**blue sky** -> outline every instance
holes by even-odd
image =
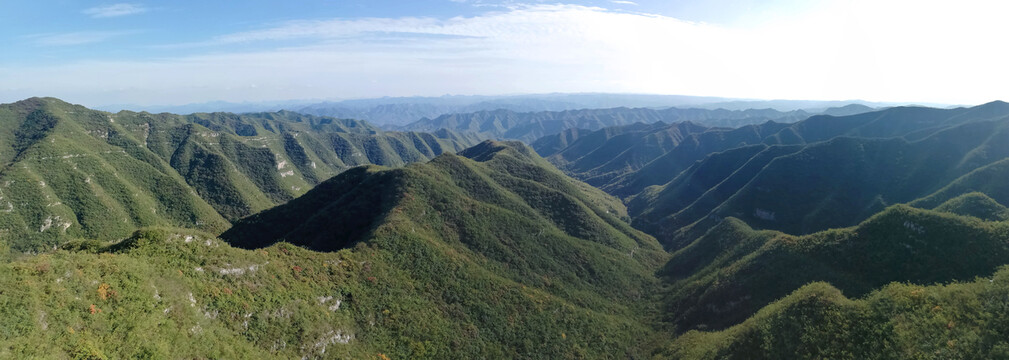
[[[978,103],[1009,96],[1002,86],[1009,78],[1002,64],[1009,55],[1000,38],[1009,28],[1001,18],[1007,8],[998,1],[858,0],[790,1],[721,0],[707,1],[579,1],[566,3],[475,0],[366,1],[189,1],[41,1],[0,2],[0,103],[32,96],[54,96],[91,106],[114,104],[164,105],[211,101],[258,101],[456,94],[505,94],[559,92],[629,92],[761,98],[822,99],[854,99],[948,103]]]

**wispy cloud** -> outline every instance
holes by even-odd
[[[94,7],[83,10],[82,13],[93,18],[105,18],[127,16],[146,12],[150,9],[138,4],[124,3],[113,4],[113,5]]]
[[[174,54],[166,58],[78,61],[63,64],[0,68],[0,84],[26,84],[15,93],[47,94],[82,103],[185,103],[211,100],[254,101],[300,98],[565,92],[629,92],[726,96],[730,97],[826,99],[866,98],[870,100],[975,103],[1009,95],[1002,84],[1009,83],[1009,72],[1003,71],[1009,48],[997,46],[992,34],[1009,33],[1009,25],[1002,17],[1009,5],[976,4],[965,8],[930,3],[916,8],[920,15],[903,19],[899,26],[891,21],[921,0],[897,0],[892,4],[869,0],[841,0],[797,17],[745,27],[730,27],[685,21],[671,17],[571,5],[514,6],[467,17],[439,18],[398,17],[286,22],[257,30],[221,35]],[[78,44],[106,40],[119,34],[101,33],[43,34],[33,38],[41,44]],[[0,98],[17,98],[13,93],[0,88]],[[934,19],[947,19],[950,26],[935,26]]]
[[[615,4],[628,5],[633,5],[637,6],[638,5],[636,2],[623,0],[611,0],[611,2]]]
[[[28,39],[32,41],[37,45],[42,46],[66,46],[83,45],[104,42],[113,38],[131,33],[128,31],[80,31],[82,32],[59,33],[39,34],[24,36]]]

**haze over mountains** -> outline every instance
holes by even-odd
[[[201,112],[228,112],[241,113],[288,110],[306,114],[363,120],[382,127],[391,128],[407,125],[425,118],[434,119],[444,115],[503,110],[519,113],[534,112],[616,108],[620,107],[662,109],[670,107],[737,110],[762,109],[774,109],[785,112],[800,110],[817,113],[829,108],[857,104],[876,108],[903,105],[907,103],[885,103],[861,101],[756,100],[742,100],[729,98],[671,95],[590,93],[575,94],[558,93],[546,94],[488,96],[467,95],[447,95],[439,97],[390,97],[333,101],[301,100],[249,103],[212,102],[172,106],[144,105],[98,105],[96,109],[114,112],[124,110],[186,114]]]
[[[615,108],[522,113],[503,110],[443,116],[406,126],[412,131],[385,131],[365,121],[289,112],[167,114],[96,111],[50,98],[34,98],[0,106],[3,168],[0,172],[0,234],[6,255],[0,269],[2,311],[0,352],[18,358],[62,353],[68,357],[541,358],[815,358],[998,357],[1009,345],[1009,315],[1003,311],[1009,243],[1009,104],[999,102],[953,109],[898,107],[874,110],[857,105],[821,110],[821,115],[803,111]]]

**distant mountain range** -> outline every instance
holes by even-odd
[[[621,94],[593,93],[508,95],[498,96],[473,96],[449,95],[438,97],[391,97],[334,101],[302,100],[235,103],[222,101],[173,106],[107,105],[97,107],[97,109],[115,112],[122,110],[145,111],[156,113],[166,112],[180,114],[203,112],[230,112],[239,113],[287,110],[314,115],[365,120],[386,128],[392,128],[409,124],[424,118],[434,119],[442,115],[500,110],[519,112],[534,112],[615,108],[620,107],[662,109],[672,107],[686,107],[708,109],[746,110],[751,109],[774,109],[784,112],[802,110],[812,113],[820,113],[829,108],[857,104],[876,108],[903,105],[903,103],[879,103],[860,101],[753,100],[675,95]]]
[[[602,109],[531,112],[523,113],[506,110],[501,110],[445,115],[432,119],[423,119],[398,129],[412,131],[432,131],[444,129],[475,134],[483,138],[498,139],[514,139],[530,143],[545,136],[556,134],[569,129],[596,130],[608,127],[627,125],[638,123],[649,124],[659,122],[676,122],[689,121],[710,127],[736,127],[765,122],[770,120],[789,123],[805,119],[813,114],[800,110],[783,112],[772,109],[727,110],[723,109],[671,108],[658,110],[646,108],[611,108]],[[843,107],[826,109],[824,113],[839,115],[848,115],[871,111],[872,108],[860,105],[850,104]]]

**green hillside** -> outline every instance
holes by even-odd
[[[990,221],[1002,221],[1009,220],[1009,209],[999,203],[990,197],[980,192],[971,192],[949,200],[934,209],[937,211],[947,212],[959,215],[976,217],[983,220]]]
[[[669,248],[675,249],[702,234],[722,217],[736,217],[757,228],[778,230],[793,234],[802,234],[856,224],[892,204],[910,202],[938,191],[960,177],[1001,160],[1009,156],[1007,121],[973,122],[945,129],[925,138],[910,142],[901,138],[877,139],[839,137],[797,148],[776,146],[746,160],[747,155],[758,149],[743,148],[712,155],[661,188],[649,189],[630,202],[635,226],[655,235]],[[943,200],[965,193],[959,192]]]
[[[653,273],[668,257],[655,240],[629,227],[619,216],[626,214],[617,199],[566,177],[522,144],[486,142],[455,155],[445,153],[430,162],[393,169],[363,166],[326,181],[293,202],[243,220],[224,235],[231,243],[256,249],[239,249],[199,231],[156,228],[141,230],[122,242],[73,241],[54,251],[0,265],[1,302],[6,303],[0,323],[0,356],[20,358],[42,356],[89,358],[178,357],[211,358],[506,358],[640,358],[650,356],[657,333],[648,323],[656,312],[653,301],[658,282]],[[324,251],[307,250],[281,239]]]
[[[417,164],[398,169],[359,168],[324,183],[305,196],[285,205],[242,220],[221,236],[237,246],[255,248],[281,241],[287,241],[314,249],[330,251],[350,247],[355,244],[393,241],[378,234],[395,234],[395,242],[383,245],[395,250],[405,271],[410,269],[426,281],[442,282],[438,272],[426,273],[422,270],[439,263],[425,258],[446,252],[464,255],[485,271],[522,284],[544,288],[547,292],[582,306],[630,315],[625,306],[614,304],[613,299],[640,299],[654,279],[650,273],[664,261],[665,254],[653,239],[631,228],[617,216],[625,214],[619,202],[603,193],[565,177],[521,143],[486,142],[455,155],[443,155],[425,164]]]
[[[444,152],[460,151],[474,140],[443,131],[441,136],[422,133],[383,132],[364,122],[307,116],[286,112],[240,115],[225,113],[182,115],[122,112],[114,114],[92,110],[50,98],[34,98],[0,106],[0,155],[4,165],[0,172],[0,230],[6,246],[17,251],[38,251],[73,238],[106,240],[121,239],[139,227],[162,226],[191,228],[218,234],[230,226],[229,222],[287,201],[310,190],[316,184],[354,166],[373,163],[394,166],[430,159]]]
[[[948,359],[999,359],[1009,357],[1009,318],[1004,310],[1006,297],[1009,293],[1009,269],[1003,268],[990,277],[946,285],[925,286],[899,283],[890,284],[857,300],[848,299],[836,288],[821,282],[811,283],[768,306],[743,323],[719,332],[691,331],[679,337],[654,354],[657,359],[919,359],[927,358]]]
[[[988,276],[998,267],[1009,262],[1009,224],[1001,222],[985,222],[980,219],[897,205],[874,216],[856,227],[831,230],[798,237],[770,231],[754,231],[737,219],[727,219],[690,245],[675,253],[661,274],[671,282],[667,303],[668,320],[681,331],[697,328],[718,329],[741,322],[761,308],[810,282],[822,281],[830,283],[849,296],[860,297],[891,282],[927,284],[970,280],[978,276]]]
[[[609,146],[595,140],[596,147],[584,146],[579,150],[577,140],[572,142],[561,141],[557,136],[566,136],[568,140],[575,140],[563,134],[542,138],[535,147],[569,175],[588,182],[622,198],[627,198],[640,193],[650,186],[663,185],[671,181],[691,166],[711,154],[726,151],[742,146],[761,144],[772,145],[802,145],[826,141],[838,137],[869,138],[887,138],[902,137],[910,141],[918,141],[955,126],[978,122],[997,121],[1009,116],[1009,104],[998,101],[969,108],[941,109],[918,107],[898,107],[875,111],[827,112],[838,115],[815,115],[793,123],[772,122],[740,126],[734,129],[712,128],[689,135],[670,148],[666,148],[656,157],[654,147],[607,152],[595,151],[598,147]],[[599,176],[593,166],[571,166],[571,160],[583,157],[592,158],[591,164],[602,164],[610,162],[625,164],[626,159],[649,159],[643,164],[609,168],[605,176]],[[621,127],[599,129],[598,133],[623,132]],[[555,154],[566,153],[564,159],[555,159]],[[700,124],[711,125],[703,121],[693,120]],[[563,148],[557,144],[569,144]]]

